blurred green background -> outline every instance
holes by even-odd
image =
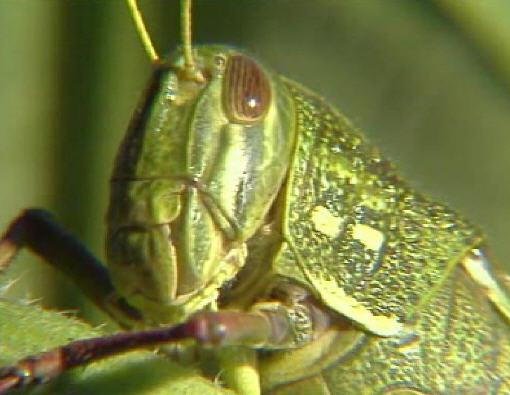
[[[279,72],[298,81],[324,96],[355,122],[383,152],[393,159],[417,188],[457,208],[487,233],[490,245],[499,260],[510,269],[510,211],[510,23],[510,3],[506,0],[360,0],[201,0],[194,3],[194,40],[198,43],[226,42],[247,49]],[[122,0],[0,0],[0,227],[4,227],[23,207],[38,206],[49,209],[99,256],[103,256],[104,214],[108,197],[108,180],[114,154],[151,69]],[[42,304],[69,310],[81,305],[71,284],[24,251],[9,272],[9,278],[19,279],[8,296],[42,300]],[[178,0],[141,0],[141,6],[159,52],[164,54],[178,44]],[[85,312],[94,310],[85,304]]]

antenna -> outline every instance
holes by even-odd
[[[159,57],[155,49],[142,17],[141,12],[139,8],[136,0],[126,0],[127,5],[129,9],[137,30],[143,46],[149,58],[152,63],[156,63],[159,61]]]
[[[183,51],[185,74],[188,79],[203,83],[205,79],[201,71],[197,69],[194,61],[191,34],[192,25],[191,20],[191,10],[192,0],[181,0],[181,36]],[[134,22],[143,46],[152,63],[158,63],[160,59],[155,49],[145,24],[140,10],[136,0],[125,0]]]
[[[183,53],[185,64],[185,68],[187,77],[198,82],[203,82],[205,79],[202,73],[196,67],[193,56],[192,47],[191,31],[192,27],[191,16],[191,10],[192,0],[181,0],[181,34],[183,49]]]

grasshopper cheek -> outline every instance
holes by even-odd
[[[226,114],[230,121],[236,123],[251,124],[259,120],[266,114],[271,102],[271,91],[270,84],[263,70],[258,66],[256,62],[244,55],[233,55],[228,59],[225,70],[223,86],[223,100]]]

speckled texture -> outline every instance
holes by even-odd
[[[381,157],[346,120],[320,99],[291,82],[287,82],[297,104],[299,136],[287,193],[287,240],[274,263],[276,272],[310,285],[314,277],[327,281],[335,281],[339,288],[374,315],[395,316],[405,326],[397,335],[385,338],[355,329],[345,332],[346,341],[337,340],[312,363],[304,361],[309,367],[298,380],[291,383],[268,385],[267,392],[277,394],[452,394],[507,394],[510,390],[510,328],[505,317],[498,312],[486,296],[485,291],[474,282],[460,265],[463,256],[482,241],[482,236],[475,228],[450,209],[432,201],[410,188],[396,173],[392,165]],[[384,237],[379,250],[375,250],[355,236],[354,227],[361,224],[381,232]],[[341,219],[338,235],[327,228],[327,235],[313,218],[319,206],[327,210],[328,215]],[[263,383],[277,382],[268,360]],[[299,369],[297,357],[288,364],[289,371]],[[324,289],[314,289],[318,297],[326,298]],[[327,361],[328,367],[313,370]],[[329,306],[334,310],[341,312],[341,306]],[[323,343],[317,341],[317,347],[325,347]]]
[[[325,374],[333,386],[339,383],[339,377],[344,379],[342,385],[348,384],[347,388],[355,388],[357,379],[365,386],[367,382],[382,392],[382,388],[389,387],[386,383],[405,385],[421,389],[425,392],[436,393],[490,393],[506,394],[510,389],[510,374],[508,367],[510,348],[508,341],[508,326],[492,308],[478,289],[478,293],[464,274],[457,269],[455,278],[451,277],[425,310],[419,314],[419,319],[413,329],[419,338],[416,345],[415,351],[406,355],[399,353],[398,345],[390,339],[379,342],[372,340],[367,343],[367,347],[357,355],[356,361],[347,362],[343,369],[333,368]],[[381,361],[382,365],[380,369],[373,369],[369,360]],[[364,374],[355,377],[346,373],[347,366],[350,372],[365,370]],[[352,383],[345,382],[347,377],[353,377]]]
[[[351,352],[345,353],[321,373],[310,378],[277,388],[273,394],[300,393],[300,388],[307,388],[315,382],[314,393],[345,394],[382,394],[401,389],[413,389],[418,394],[508,394],[510,390],[510,373],[508,369],[510,358],[510,345],[508,341],[508,325],[490,305],[488,301],[460,269],[456,269],[454,275],[450,277],[424,310],[416,315],[416,320],[407,329],[407,333],[401,337],[389,338],[366,336]]]
[[[347,120],[332,110],[324,101],[289,82],[289,87],[296,103],[298,124],[298,144],[292,166],[287,196],[287,236],[290,246],[283,250],[276,267],[277,272],[294,274],[299,280],[309,283],[310,276],[336,282],[347,294],[363,304],[375,315],[396,316],[402,321],[411,317],[415,309],[429,297],[431,288],[439,287],[462,256],[481,240],[478,231],[447,207],[429,200],[412,189],[396,174],[393,166],[379,155],[378,151],[366,142]],[[342,220],[341,228],[335,238],[316,230],[312,213],[318,206],[324,207],[333,215]],[[354,227],[360,224],[367,225],[385,236],[380,250],[369,249],[352,235]]]

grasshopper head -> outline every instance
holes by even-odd
[[[246,254],[245,243],[262,224],[285,178],[295,137],[293,104],[285,88],[276,76],[250,57],[232,48],[219,46],[205,46],[194,48],[194,59],[201,78],[192,78],[187,72],[183,57],[179,51],[166,62],[157,66],[141,104],[137,110],[118,154],[111,182],[111,195],[108,213],[107,257],[116,286],[131,304],[143,311],[156,310],[154,316],[161,314],[161,310],[179,310],[178,315],[187,315],[213,301],[223,283],[234,277],[244,263]]]

